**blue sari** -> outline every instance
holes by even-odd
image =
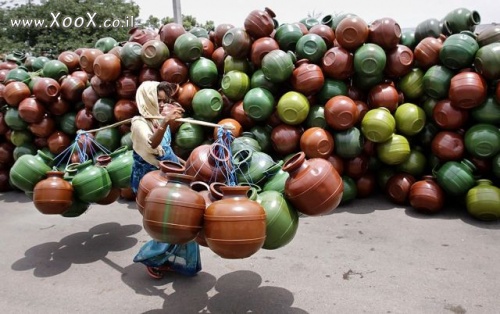
[[[150,240],[142,246],[140,250],[133,260],[135,262],[140,262],[149,267],[156,267],[167,266],[177,272],[187,276],[195,276],[201,269],[201,260],[199,246],[194,240],[186,244],[177,245]],[[132,189],[136,194],[138,189],[141,178],[150,171],[157,170],[157,168],[146,161],[134,151],[133,156],[134,162],[132,167],[131,184]],[[171,137],[169,128],[167,130],[161,144],[165,154],[157,159],[161,161],[166,160],[178,162],[180,161],[173,151],[170,145]]]

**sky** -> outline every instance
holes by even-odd
[[[361,0],[347,0],[341,1],[325,0],[295,1],[269,0],[265,1],[257,0],[244,1],[240,0],[214,0],[210,1],[190,0],[181,0],[181,10],[183,15],[191,15],[196,18],[198,22],[203,24],[209,20],[214,21],[215,26],[224,23],[228,23],[238,27],[243,26],[245,18],[253,10],[263,10],[266,6],[273,10],[279,23],[290,23],[297,22],[311,14],[316,14],[321,17],[328,14],[353,13],[360,17],[368,23],[380,18],[387,17],[394,18],[402,28],[412,28],[428,18],[436,18],[440,20],[449,12],[457,8],[464,8],[477,11],[481,17],[481,24],[500,23],[500,0],[492,0],[386,0],[373,1]],[[173,0],[133,0],[141,9],[139,17],[145,20],[151,15],[160,18],[167,16],[173,17]]]

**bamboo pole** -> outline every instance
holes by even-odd
[[[235,128],[231,125],[221,125],[204,121],[192,119],[193,118],[179,118],[174,121],[195,124],[210,127],[217,128],[221,127],[225,129],[232,130]],[[128,119],[124,120],[108,125],[96,129],[88,130],[80,130],[77,132],[78,134],[91,133],[97,132],[102,130],[116,127],[131,122],[133,118]],[[145,119],[164,119],[164,116],[149,116]]]

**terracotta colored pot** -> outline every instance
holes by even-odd
[[[134,100],[126,99],[120,99],[115,103],[113,108],[114,118],[118,121],[122,121],[133,117],[139,114],[136,102]]]
[[[463,157],[465,150],[465,146],[463,134],[453,131],[439,131],[434,137],[431,143],[431,147],[433,154],[437,156],[441,161],[459,160]]]
[[[417,45],[414,50],[414,59],[418,66],[424,69],[426,69],[434,65],[436,65],[440,62],[439,57],[439,53],[443,45],[443,38],[439,38],[427,37],[420,41]]]
[[[335,130],[345,130],[349,129],[355,125],[358,121],[359,113],[356,104],[353,100],[346,96],[339,95],[331,98],[327,102],[324,107],[325,108],[324,113],[325,119],[328,125]]]
[[[369,35],[369,31],[368,24],[361,18],[357,16],[350,16],[341,20],[337,26],[335,32],[336,40],[340,46],[350,51],[354,51],[367,41]]]
[[[117,79],[121,73],[121,62],[120,58],[113,54],[109,53],[105,53],[96,57],[94,61],[93,68],[95,75],[99,77],[102,81],[106,82],[113,81]]]
[[[460,72],[454,76],[451,80],[448,97],[450,100],[452,105],[458,108],[465,109],[471,109],[480,106],[487,99],[487,85],[485,79],[480,74],[473,72]]]
[[[186,64],[179,59],[174,57],[173,57],[166,60],[162,65],[160,69],[160,73],[162,80],[163,80],[179,84],[186,82],[189,76],[189,70]]]
[[[70,73],[74,71],[80,66],[79,62],[80,56],[73,51],[64,51],[59,54],[57,59],[66,65]]]
[[[370,108],[375,108],[384,107],[388,109],[392,112],[395,112],[399,104],[399,95],[397,90],[394,85],[389,83],[385,83],[379,84],[370,89],[367,99],[367,103]]]
[[[436,104],[432,112],[432,116],[436,124],[441,128],[447,130],[457,130],[463,127],[467,123],[469,116],[469,111],[453,106],[449,99],[445,99],[436,103]]]
[[[223,182],[226,180],[228,167],[230,166],[229,161],[230,155],[228,149],[219,143],[215,143],[211,145],[207,144],[201,145],[192,150],[186,162],[186,174],[194,176],[196,181],[200,180],[206,182]]]
[[[137,76],[131,73],[125,72],[123,72],[121,76],[116,80],[116,93],[119,98],[124,99],[128,99],[135,100],[135,97],[138,85],[137,78]]]
[[[415,178],[411,175],[406,173],[397,173],[389,178],[386,184],[386,193],[390,201],[396,204],[401,204],[401,205],[405,204],[408,200],[409,195],[411,186],[416,182]]]
[[[327,160],[319,158],[314,158],[306,160],[304,152],[299,152],[285,162],[282,169],[290,174],[285,185],[285,196],[297,210],[304,214],[311,216],[316,216],[325,214],[330,212],[337,208],[341,200],[343,191],[342,179],[338,173]]]
[[[207,207],[204,216],[204,228],[207,243],[210,249],[222,258],[233,259],[246,258],[257,252],[264,244],[266,237],[266,215],[265,211],[261,205],[255,201],[248,199],[247,193],[250,188],[249,186],[226,186],[220,188],[224,196],[219,200],[214,202]]]
[[[70,182],[63,180],[64,172],[60,171],[47,171],[47,178],[37,183],[34,188],[33,202],[38,211],[44,214],[61,214],[68,210],[72,204],[73,194],[73,188]]]
[[[318,65],[309,63],[308,59],[304,59],[297,61],[296,66],[292,73],[290,80],[294,90],[304,94],[306,96],[308,96],[318,92],[322,87],[324,83],[324,77],[323,73],[321,69]]]
[[[386,52],[387,59],[386,64],[385,72],[387,76],[397,78],[404,76],[410,72],[414,62],[414,55],[412,50],[408,47],[404,45],[399,44],[394,48]]]
[[[385,17],[387,18],[378,19],[369,24],[369,32],[368,41],[376,44],[383,48],[384,50],[388,50],[394,48],[399,44],[401,37],[401,28],[399,25],[394,19]]]
[[[335,79],[342,80],[346,79],[350,77],[354,74],[354,58],[353,53],[342,47],[333,47],[326,51],[322,59],[321,67],[325,75],[331,78]]]
[[[168,23],[161,26],[159,30],[160,40],[161,40],[166,44],[170,51],[173,51],[174,47],[175,41],[179,36],[185,33],[186,33],[186,31],[182,25],[178,23],[175,23],[171,22],[173,23]]]
[[[416,210],[423,213],[428,214],[432,214],[441,211],[444,205],[445,200],[445,196],[444,192],[440,186],[438,185],[433,176],[427,175],[422,177],[422,180],[416,182],[411,186],[409,194],[409,201],[411,206]]]
[[[375,174],[373,172],[369,171],[368,171],[356,180],[356,188],[357,192],[356,196],[360,198],[365,198],[370,196],[374,194],[377,183]]]
[[[307,158],[322,158],[326,159],[330,156],[333,151],[334,147],[334,140],[332,135],[327,131],[319,127],[313,127],[305,130],[300,139],[300,148],[305,154]]]
[[[300,138],[303,132],[302,127],[298,126],[294,126],[286,124],[280,124],[272,129],[271,134],[271,139],[272,145],[274,149],[278,154],[285,155],[297,152],[300,147]]]
[[[62,81],[60,88],[60,94],[61,98],[69,102],[74,103],[79,102],[82,98],[82,94],[86,86],[86,81],[84,81],[80,78],[75,76],[66,76]]]
[[[29,97],[24,99],[20,102],[18,110],[19,112],[19,116],[25,121],[29,123],[38,123],[42,121],[45,115],[45,107],[38,101],[35,98]]]
[[[81,51],[79,62],[81,69],[90,74],[94,74],[94,70],[93,66],[96,58],[100,55],[105,54],[100,50],[96,48],[86,48]]]
[[[168,180],[165,186],[153,188],[146,198],[144,210],[143,221],[144,228],[149,235],[154,239],[160,242],[166,242],[172,244],[184,244],[195,239],[197,235],[202,228],[203,216],[206,206],[204,198],[198,193],[188,186],[194,181],[192,176],[176,173],[166,172],[166,176]]]
[[[31,94],[29,87],[25,83],[21,82],[14,81],[6,85],[3,91],[3,97],[6,103],[13,107],[17,107],[22,100],[30,96]]]

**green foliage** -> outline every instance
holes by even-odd
[[[65,50],[72,50],[84,47],[93,47],[98,38],[107,37],[112,37],[119,41],[126,41],[129,37],[128,31],[134,26],[133,22],[139,13],[139,7],[133,1],[117,0],[48,0],[38,4],[25,4],[14,6],[9,3],[12,1],[0,1],[0,42],[2,42],[1,52],[9,52],[13,50],[20,50],[32,53],[33,55],[52,54],[57,54]],[[115,20],[122,20],[122,27],[102,27],[105,21],[111,22]],[[23,21],[32,21],[31,27],[13,26],[12,20]],[[40,21],[44,20],[44,26],[35,26],[33,19]]]
[[[134,1],[126,0],[58,0],[26,1],[0,0],[0,40],[1,44],[0,53],[7,54],[15,50],[29,53],[35,56],[42,55],[54,56],[65,50],[74,50],[78,48],[93,47],[99,38],[111,37],[120,42],[128,40],[130,36],[127,31],[136,26],[147,28],[158,29],[163,25],[175,21],[170,17],[159,18],[151,15],[145,22],[138,19],[139,7]],[[182,15],[184,28],[188,31],[195,27],[201,27],[210,31],[215,29],[214,21],[208,21],[204,24],[198,23],[195,17]],[[105,21],[123,20],[123,27],[102,27]],[[44,22],[43,26],[35,25],[35,20]],[[19,25],[15,26],[12,21],[19,21]],[[31,26],[25,25],[31,21]]]

